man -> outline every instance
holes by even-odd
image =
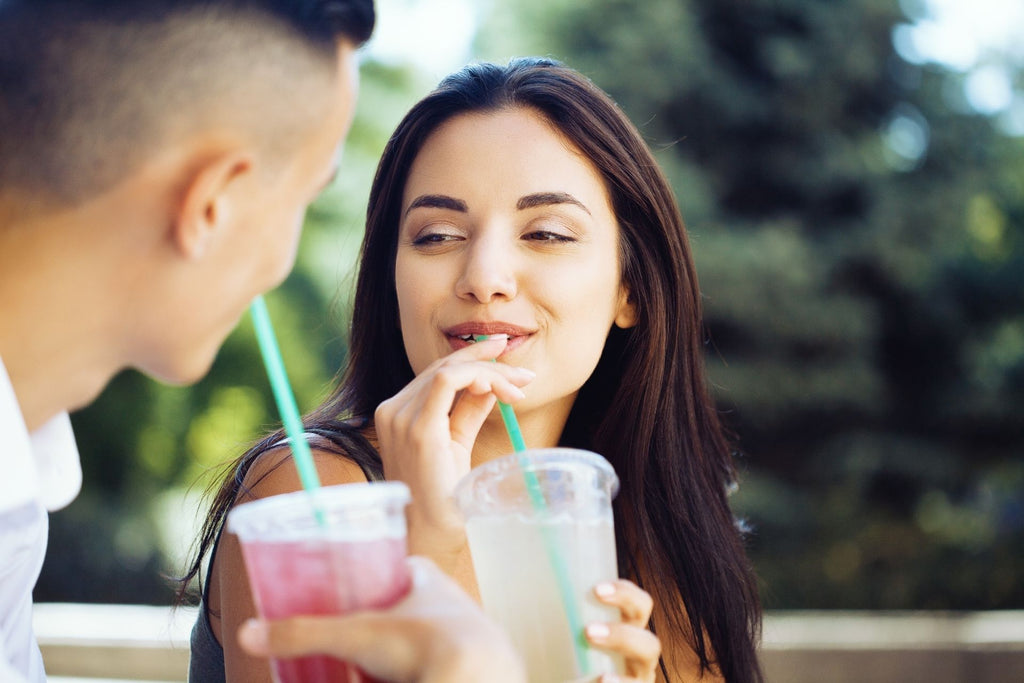
[[[67,412],[88,404],[118,371],[131,366],[166,382],[191,383],[206,374],[221,343],[255,296],[283,281],[293,263],[305,208],[335,174],[338,150],[351,123],[357,84],[356,48],[368,39],[375,19],[371,0],[0,0],[0,466],[0,681],[42,681],[46,677],[31,626],[31,593],[45,553],[48,511],[67,505],[78,493],[82,475]]]

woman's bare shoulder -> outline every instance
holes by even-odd
[[[292,452],[286,442],[268,450],[258,456],[250,467],[244,479],[242,488],[235,503],[241,503],[274,495],[302,490],[302,483],[293,460]],[[314,445],[311,451],[321,485],[329,485],[366,482],[367,478],[362,469],[354,460],[336,451],[319,448]]]

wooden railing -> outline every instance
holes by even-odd
[[[762,657],[770,683],[1024,683],[1024,611],[954,613],[807,612],[770,612],[765,619]],[[173,611],[163,607],[63,604],[37,604],[35,615],[36,629],[51,683],[99,683],[133,681],[186,681],[188,661],[188,635],[196,613],[191,608]]]

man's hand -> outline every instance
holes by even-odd
[[[526,677],[522,662],[502,630],[487,618],[477,604],[431,562],[423,558],[409,557],[412,580],[411,592],[397,604],[385,610],[357,612],[342,616],[298,617],[274,621],[254,619],[243,624],[238,633],[240,646],[252,655],[287,658],[318,654],[330,655],[355,664],[372,676],[394,683],[474,683],[485,680],[494,683],[525,683]]]

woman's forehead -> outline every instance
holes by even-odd
[[[515,197],[538,193],[565,192],[591,203],[610,204],[604,180],[596,166],[560,131],[539,111],[525,106],[459,114],[447,120],[428,136],[411,166],[405,184],[402,200],[403,211],[421,194],[441,191],[454,192],[504,192]]]

